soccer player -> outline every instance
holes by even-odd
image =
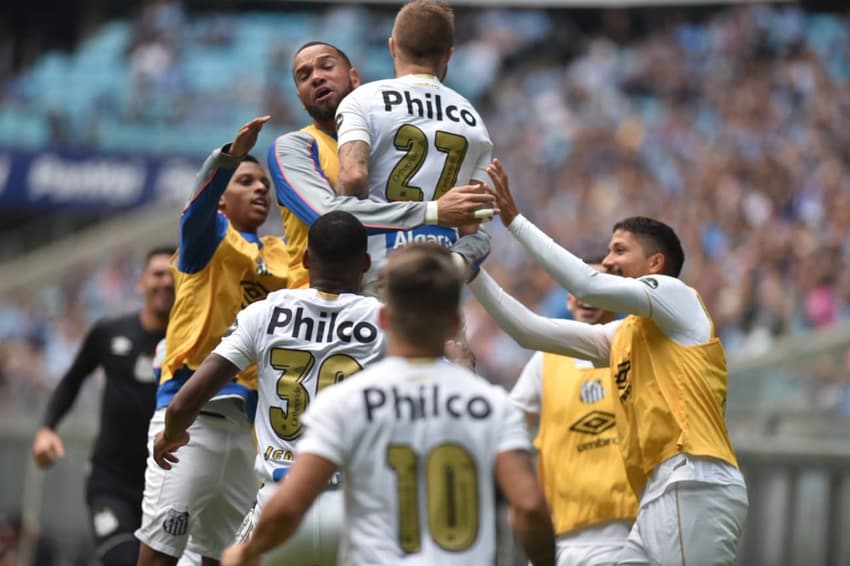
[[[65,448],[56,428],[72,406],[85,379],[99,366],[103,369],[105,377],[98,432],[91,459],[92,465],[86,488],[86,497],[98,557],[105,566],[127,566],[136,564],[140,548],[132,533],[141,523],[141,504],[144,482],[147,428],[154,410],[157,384],[153,376],[152,363],[157,343],[163,338],[174,298],[174,281],[168,264],[175,248],[159,247],[147,253],[138,286],[145,298],[141,310],[114,318],[99,320],[87,333],[74,361],[50,397],[41,427],[35,437],[32,448],[33,459],[40,468],[46,468],[65,455]]]
[[[244,524],[245,536],[292,464],[297,443],[303,432],[301,415],[315,400],[318,393],[383,356],[385,347],[383,334],[378,327],[379,302],[374,298],[357,295],[363,274],[371,264],[366,250],[367,236],[363,225],[350,213],[335,211],[322,216],[310,226],[307,252],[303,258],[310,275],[310,288],[277,291],[241,312],[232,330],[203,362],[192,378],[173,399],[166,412],[165,427],[154,443],[154,459],[166,470],[182,456],[182,450],[174,451],[190,440],[187,430],[207,400],[246,366],[257,362],[259,374],[259,404],[255,426],[259,447],[254,466],[262,485],[257,494],[257,503]],[[334,566],[342,527],[343,503],[338,476],[333,476],[296,537],[267,558],[266,563],[294,566]]]
[[[149,452],[156,434],[163,429],[165,408],[223,336],[241,308],[287,285],[287,260],[285,243],[278,237],[258,237],[257,230],[266,219],[270,206],[269,179],[260,164],[249,154],[263,125],[271,118],[256,117],[241,128],[232,142],[211,153],[196,178],[196,192],[181,216],[179,249],[171,267],[176,279],[176,298],[166,334],[166,349],[157,396],[157,409],[149,423]],[[204,558],[205,564],[216,563],[252,503],[256,485],[251,465],[255,454],[251,427],[256,407],[256,368],[252,365],[223,387],[205,406],[191,432],[193,442],[184,448],[181,464],[166,472],[149,457],[147,464],[142,525],[135,533],[141,542],[139,565],[174,565],[187,548]]]
[[[724,351],[698,293],[678,279],[685,257],[678,238],[670,227],[651,218],[633,217],[616,223],[603,266],[607,273],[599,273],[558,245],[517,212],[502,165],[496,160],[489,169],[502,222],[555,279],[582,302],[629,315],[626,319],[599,325],[543,318],[533,313],[507,294],[482,269],[469,287],[502,328],[524,347],[584,358],[600,365],[609,364],[616,389],[615,418],[630,485],[640,497],[638,514],[620,559],[620,564],[733,564],[749,505],[745,485],[725,424],[724,413],[728,376]]]
[[[524,412],[530,424],[540,424],[534,444],[538,450],[538,476],[544,487],[556,535],[557,566],[603,566],[616,564],[637,512],[637,498],[628,483],[614,420],[614,403],[610,371],[607,367],[594,368],[589,361],[537,351],[530,359],[510,393],[511,401]],[[567,306],[574,320],[589,324],[605,324],[614,320],[616,314],[581,302],[573,295],[568,295]],[[590,262],[594,270],[602,270],[598,262]]]
[[[527,434],[520,412],[514,408],[503,390],[442,358],[446,340],[458,333],[462,279],[447,250],[434,245],[414,244],[390,255],[383,277],[386,301],[378,319],[387,334],[388,358],[363,370],[355,377],[320,394],[302,419],[306,427],[293,467],[264,508],[250,539],[227,550],[222,558],[222,565],[248,564],[294,533],[308,508],[339,469],[345,477],[346,530],[340,552],[340,565],[457,564],[492,564],[495,559],[495,489],[498,484],[511,507],[514,526],[522,544],[534,565],[554,565],[554,540],[544,496],[537,483],[531,461]]]
[[[457,239],[457,230],[439,225],[438,207],[434,201],[452,192],[454,186],[475,184],[462,190],[487,192],[477,185],[487,180],[486,168],[491,159],[492,142],[481,116],[465,98],[443,84],[454,43],[454,14],[444,2],[434,0],[412,0],[397,13],[389,43],[396,78],[364,84],[343,100],[336,112],[339,150],[339,193],[373,201],[414,201],[426,203],[425,226],[411,230],[395,231],[370,236],[370,251],[376,268],[380,268],[387,253],[412,241],[430,241],[448,247]],[[462,222],[472,226],[461,230],[464,234],[474,230],[482,212],[470,208]],[[364,284],[370,288],[378,274],[375,270]]]
[[[386,198],[365,200],[337,195],[339,163],[334,115],[341,100],[360,84],[359,74],[343,51],[332,45],[321,42],[310,42],[299,48],[294,57],[293,75],[299,98],[313,122],[307,127],[278,137],[269,151],[268,161],[288,245],[290,288],[306,287],[308,280],[306,270],[301,261],[307,242],[308,227],[321,215],[332,210],[343,210],[356,215],[371,233],[413,229],[427,222],[447,226],[459,226],[471,222],[475,209],[493,206],[493,197],[472,186],[460,187],[445,193],[439,200],[432,202],[387,202]]]

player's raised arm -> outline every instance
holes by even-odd
[[[606,366],[608,362],[613,335],[619,323],[615,322],[604,325],[592,325],[570,320],[549,318],[536,314],[503,290],[484,269],[469,283],[469,288],[502,329],[524,348],[549,352],[586,359],[598,366]]]
[[[232,142],[215,151],[207,158],[196,177],[191,199],[184,208],[180,223],[180,265],[186,272],[194,272],[203,268],[212,256],[226,229],[226,221],[218,215],[220,200],[239,164],[256,142],[260,129],[271,119],[270,115],[255,118],[243,125],[236,134]]]
[[[487,170],[493,182],[492,191],[496,199],[502,222],[516,238],[555,280],[580,300],[604,309],[616,312],[636,314],[643,316],[650,316],[652,307],[643,285],[632,279],[610,275],[596,271],[579,258],[555,242],[520,213],[513,199],[509,186],[507,174],[497,158]]]

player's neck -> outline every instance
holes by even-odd
[[[396,77],[402,77],[408,75],[424,75],[433,76],[439,78],[438,70],[433,67],[434,66],[411,63],[398,62],[396,65]]]
[[[398,338],[391,331],[387,335],[387,356],[401,357],[409,359],[422,358],[438,358],[442,357],[444,353],[444,349],[443,345],[433,345],[418,343],[412,343]]]
[[[360,289],[360,280],[353,280],[349,281],[344,279],[339,279],[331,277],[310,278],[310,287],[322,292],[331,294],[352,293],[359,293]]]
[[[168,316],[166,315],[160,316],[154,311],[148,308],[143,308],[140,313],[140,322],[143,329],[149,332],[165,332],[168,322]]]
[[[313,119],[313,125],[318,129],[330,136],[336,139],[336,128],[334,119],[326,120],[317,120]]]

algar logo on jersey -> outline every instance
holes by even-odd
[[[442,104],[442,97],[438,94],[424,93],[424,100],[413,96],[408,90],[400,91],[390,89],[381,91],[385,112],[391,112],[397,107],[406,109],[408,114],[431,120],[443,121],[445,119],[457,123],[464,123],[471,127],[477,126],[477,120],[474,112],[467,108],[459,108],[455,105],[449,105],[444,108]]]
[[[378,338],[379,332],[376,326],[369,322],[347,320],[337,323],[339,313],[333,312],[319,311],[318,318],[306,313],[302,306],[295,309],[277,306],[273,310],[267,328],[267,334],[275,334],[280,330],[287,329],[293,338],[319,343],[339,341],[345,343],[350,343],[354,341],[364,344],[372,343]]]

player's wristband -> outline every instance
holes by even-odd
[[[425,220],[424,224],[429,225],[434,225],[438,224],[439,216],[439,212],[438,210],[439,206],[437,201],[429,201],[426,203]]]

